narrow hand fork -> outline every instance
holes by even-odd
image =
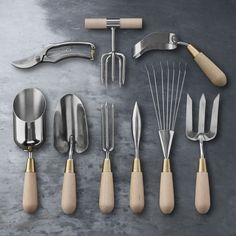
[[[106,214],[111,213],[114,207],[114,190],[113,175],[111,167],[110,154],[110,152],[112,152],[114,148],[114,105],[112,104],[105,103],[105,104],[101,106],[102,128],[102,147],[105,154],[106,155],[103,163],[103,167],[101,177],[100,189],[99,202],[99,206],[102,213]]]
[[[210,128],[209,132],[205,133],[205,119],[206,101],[205,96],[206,95],[202,94],[199,105],[199,113],[198,128],[198,132],[193,132],[193,124],[192,105],[192,101],[191,97],[187,94],[186,120],[186,135],[188,139],[195,141],[199,141],[200,147],[200,156],[198,170],[196,178],[195,199],[195,206],[197,211],[201,214],[206,214],[210,207],[210,192],[209,181],[206,162],[203,149],[203,141],[209,141],[215,138],[217,131],[218,117],[219,103],[220,95],[218,94],[214,100],[212,108],[211,121]]]

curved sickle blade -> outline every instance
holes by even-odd
[[[177,48],[178,37],[174,34],[176,33],[160,32],[154,32],[144,37],[142,40],[135,44],[133,51],[133,58],[137,59],[145,53],[151,50],[173,50]]]

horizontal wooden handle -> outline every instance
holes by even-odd
[[[116,20],[120,23],[116,26],[122,29],[138,29],[142,28],[142,22],[143,22],[142,18],[119,18]],[[85,21],[85,28],[88,29],[104,29],[110,26],[107,22],[110,20],[106,18],[86,18]]]
[[[101,175],[100,191],[99,200],[99,207],[102,213],[107,214],[111,213],[114,208],[114,191],[113,176],[112,172],[104,171]]]
[[[173,211],[175,203],[174,202],[174,192],[173,181],[172,172],[163,172],[161,173],[160,186],[160,195],[159,202],[160,208],[163,214],[169,214]]]
[[[187,47],[190,52],[193,56],[195,61],[203,72],[215,86],[217,86],[221,87],[226,85],[227,83],[227,79],[225,73],[214,63],[205,55],[201,52],[200,52],[190,44]]]
[[[103,29],[107,28],[106,19],[107,18],[86,18],[85,21],[85,28],[88,29]]]
[[[37,185],[37,180],[36,173],[34,172],[25,172],[24,180],[23,197],[23,208],[25,212],[29,213],[33,213],[37,210],[38,206],[38,202]]]
[[[144,192],[143,175],[141,171],[139,172],[133,172],[131,173],[130,192],[130,207],[133,213],[140,213],[143,211],[144,207]]]
[[[143,22],[142,18],[121,18],[120,21],[120,28],[125,29],[141,29],[143,24]]]
[[[199,161],[199,167],[196,178],[195,200],[195,206],[197,211],[201,214],[205,214],[209,211],[210,207],[210,191],[208,174],[206,164],[205,158],[200,158]]]
[[[65,214],[71,214],[75,211],[76,207],[76,178],[75,173],[64,173],[64,178],[63,183],[62,194],[61,205],[62,209]]]

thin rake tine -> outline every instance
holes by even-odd
[[[173,96],[174,88],[175,74],[175,64],[173,61],[173,72],[172,77],[171,92],[171,97],[170,101],[171,99],[170,110],[170,114],[169,125],[169,129],[171,129],[172,112],[173,102]]]
[[[168,127],[169,121],[169,72],[170,74],[169,69],[169,64],[167,60],[167,82],[166,97],[166,129],[170,128]]]
[[[160,62],[161,77],[162,87],[161,85],[162,89],[162,107],[163,115],[162,113],[163,119],[163,125],[162,129],[164,130],[166,129],[165,122],[165,111],[164,96],[164,79],[162,63]]]
[[[177,117],[178,112],[181,99],[183,88],[185,82],[187,67],[187,63],[185,63],[185,65],[184,74],[183,74],[181,86],[178,98],[178,102],[176,112],[175,111],[174,124],[173,129],[174,129]]]
[[[156,95],[156,102],[157,106],[158,116],[159,126],[161,130],[162,128],[162,124],[160,110],[159,94],[158,92],[157,81],[156,74],[153,64],[152,66],[153,74],[154,78],[154,82]]]
[[[145,68],[146,70],[149,83],[150,90],[152,99],[153,101],[154,109],[156,117],[156,119],[159,129],[161,128],[160,125],[158,118],[158,114],[156,106],[156,104],[153,91],[152,86],[150,75],[149,71],[147,67],[147,65],[145,65]]]

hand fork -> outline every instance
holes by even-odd
[[[116,52],[115,43],[115,27],[111,27],[112,39],[112,43],[111,52],[107,52],[109,53],[102,54],[101,61],[101,79],[102,83],[105,83],[106,88],[108,84],[108,70],[109,72],[108,66],[110,62],[111,64],[111,77],[113,83],[115,80],[116,63],[116,59],[118,59],[119,70],[118,72],[119,84],[120,88],[125,82],[125,69],[126,59],[124,54],[122,53]]]
[[[110,28],[111,30],[111,39],[112,43],[111,47],[111,52],[106,53],[102,55],[101,60],[101,81],[105,84],[106,88],[108,84],[108,75],[109,71],[108,67],[110,63],[111,65],[111,79],[113,83],[115,79],[116,68],[117,60],[119,68],[118,71],[119,84],[120,88],[125,82],[125,74],[126,60],[125,55],[116,51],[115,42],[115,32],[117,28],[120,29],[138,29],[142,28],[142,18],[86,18],[85,21],[85,28],[90,29],[105,29]]]
[[[192,103],[192,100],[188,93],[187,97],[186,118],[186,135],[188,139],[195,141],[199,141],[200,147],[200,156],[198,170],[196,178],[195,197],[195,207],[197,211],[201,214],[206,214],[210,207],[210,192],[209,181],[206,162],[203,149],[203,141],[209,141],[215,138],[217,131],[218,117],[219,103],[220,95],[218,94],[214,100],[212,108],[211,120],[210,129],[206,134],[205,129],[205,119],[206,101],[205,96],[206,95],[202,94],[199,105],[199,113],[198,128],[198,132],[194,132],[193,129]]]
[[[100,189],[99,202],[99,206],[102,213],[106,214],[111,213],[114,207],[114,192],[113,175],[111,167],[110,154],[110,152],[112,152],[114,148],[114,105],[112,104],[105,103],[105,104],[101,106],[102,128],[102,147],[105,154],[106,155],[103,163],[103,167],[101,177]]]

